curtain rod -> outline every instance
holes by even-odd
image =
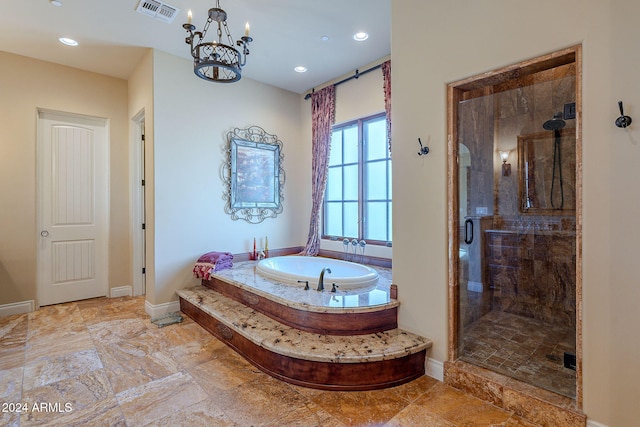
[[[367,73],[377,69],[381,68],[382,64],[378,64],[361,72],[357,69],[355,71],[354,75],[348,77],[333,84],[334,87],[351,80],[353,79],[357,79],[361,76]],[[307,100],[311,98],[313,92],[315,92],[315,89],[312,89],[312,92],[305,95],[304,99]]]

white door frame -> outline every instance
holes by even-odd
[[[146,294],[145,267],[146,242],[145,231],[142,226],[145,222],[145,210],[144,206],[145,200],[145,187],[141,184],[145,178],[144,173],[144,141],[145,111],[143,109],[132,118],[132,131],[130,148],[131,204],[131,225],[133,269],[133,295],[137,296]]]
[[[52,280],[43,277],[42,262],[49,262],[43,259],[43,249],[42,245],[47,243],[44,226],[47,222],[44,217],[44,176],[43,131],[41,127],[44,120],[53,119],[96,127],[104,128],[103,162],[106,175],[103,181],[105,185],[102,202],[105,211],[95,214],[102,223],[101,242],[104,246],[99,252],[103,256],[97,256],[95,260],[96,266],[96,277],[102,285],[100,289],[101,296],[108,296],[109,286],[109,234],[110,214],[109,181],[110,162],[109,155],[110,150],[109,143],[110,139],[109,120],[105,118],[65,112],[40,108],[37,108],[36,113],[37,130],[36,149],[37,221],[36,248],[37,289],[36,310],[40,307],[43,297],[49,290],[43,288]]]

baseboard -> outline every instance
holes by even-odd
[[[468,280],[467,289],[470,291],[482,293],[483,291],[483,285],[481,282],[469,281]]]
[[[179,301],[173,301],[166,303],[154,305],[145,300],[145,311],[152,319],[161,316],[165,314],[172,313],[180,311],[180,305]]]
[[[23,314],[35,311],[35,300],[29,300],[25,301],[0,305],[0,317],[19,314]]]
[[[608,427],[607,425],[600,423],[597,422],[592,420],[587,420],[586,426],[589,427]]]
[[[444,381],[444,363],[428,357],[426,365],[426,375],[440,381]]]
[[[110,297],[113,298],[127,296],[132,296],[133,292],[133,287],[131,286],[122,286],[118,287],[115,287],[110,289]]]

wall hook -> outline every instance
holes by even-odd
[[[617,127],[621,128],[625,128],[629,126],[632,122],[632,121],[631,117],[627,116],[624,115],[623,105],[623,101],[619,101],[618,104],[621,116],[616,119],[615,123]]]
[[[425,155],[429,153],[429,147],[427,146],[423,146],[422,141],[421,143],[421,138],[418,138],[418,141],[420,145],[420,150],[418,153],[420,156]]]

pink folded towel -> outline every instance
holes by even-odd
[[[196,278],[201,278],[206,280],[210,279],[212,273],[218,271],[231,268],[233,266],[232,262],[233,256],[230,252],[218,252],[214,251],[202,255],[197,261],[192,272]]]

